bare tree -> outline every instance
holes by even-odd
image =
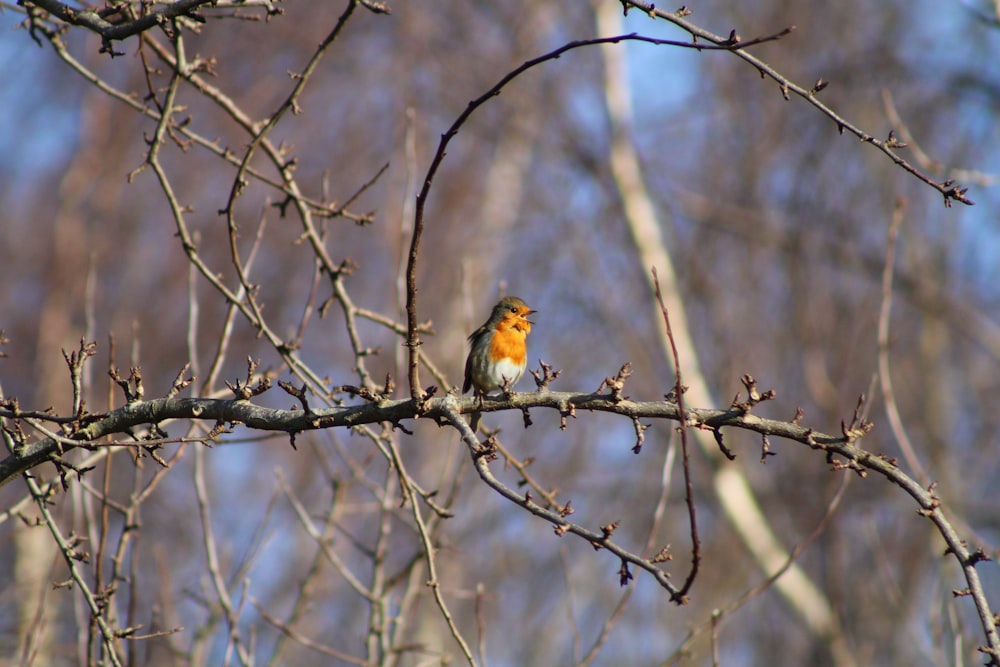
[[[992,452],[998,412],[992,404],[1000,314],[981,269],[990,265],[993,125],[984,119],[996,72],[963,70],[961,60],[910,46],[927,35],[982,56],[995,25],[956,4],[954,26],[932,23],[899,1],[863,11],[851,3],[809,8],[770,0],[668,11],[637,0],[544,4],[513,0],[418,7],[357,0],[329,4],[248,0],[88,3],[28,0],[0,5],[19,28],[0,45],[15,56],[2,81],[18,132],[3,140],[2,306],[0,520],[9,665],[533,664],[965,664],[977,657],[1000,666],[995,587],[997,470]],[[468,336],[500,293],[516,293],[541,312],[529,342],[533,380],[484,400],[458,394]],[[472,432],[463,415],[484,411],[485,435]]]

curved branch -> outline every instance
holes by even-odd
[[[421,344],[417,329],[416,296],[417,291],[415,274],[424,224],[425,205],[435,176],[445,157],[447,147],[459,130],[477,109],[499,94],[506,85],[522,74],[536,66],[559,58],[565,53],[578,48],[603,44],[615,44],[625,41],[637,41],[658,45],[706,50],[725,50],[736,51],[750,45],[776,40],[787,34],[791,30],[784,30],[777,33],[754,39],[744,43],[737,40],[719,40],[715,45],[700,45],[672,40],[659,39],[633,33],[615,36],[571,41],[552,51],[525,62],[505,75],[492,87],[477,98],[469,102],[466,108],[443,134],[423,180],[423,184],[417,196],[414,217],[414,224],[407,261],[406,274],[406,307],[408,330],[406,345],[408,349],[408,374],[410,394],[416,401],[421,395],[418,376],[418,349]]]

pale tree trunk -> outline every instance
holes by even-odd
[[[687,391],[683,396],[687,406],[714,407],[719,404],[711,395],[700,366],[685,312],[683,298],[678,289],[675,271],[661,229],[661,223],[645,185],[642,171],[633,143],[630,123],[632,114],[625,49],[622,45],[608,44],[601,47],[605,65],[605,98],[612,136],[609,159],[613,177],[622,202],[624,217],[652,292],[651,266],[657,270]],[[726,464],[711,433],[693,428],[689,434],[715,466],[713,475],[715,496],[728,520],[766,576],[777,572],[789,559],[789,551],[781,545],[771,528],[745,476],[735,464]],[[838,619],[829,601],[801,568],[794,564],[775,583],[776,587],[817,639],[828,644],[836,665],[845,666],[856,664],[846,645]],[[621,8],[613,3],[593,0],[598,36],[610,36],[624,33]],[[667,358],[672,356],[665,330],[661,325],[660,343]],[[649,315],[662,323],[658,305],[651,299],[654,309]]]

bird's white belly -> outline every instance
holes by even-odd
[[[489,373],[489,380],[490,386],[488,391],[494,391],[502,388],[506,380],[508,387],[512,389],[514,385],[520,378],[524,372],[525,366],[516,364],[507,357],[494,365]]]

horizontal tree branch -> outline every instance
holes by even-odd
[[[109,52],[112,56],[123,55],[112,50],[111,41],[121,41],[157,26],[163,25],[175,18],[184,17],[200,22],[205,20],[194,12],[206,6],[211,9],[247,9],[253,7],[263,7],[269,15],[280,13],[280,9],[275,6],[275,0],[177,0],[149,10],[143,2],[115,3],[114,7],[106,7],[102,9],[76,8],[58,0],[21,0],[19,4],[33,6],[43,10],[67,24],[85,28],[99,35],[102,41],[101,52]],[[131,18],[135,11],[141,12],[137,17]]]
[[[125,433],[143,424],[158,425],[170,420],[204,420],[219,424],[242,425],[258,430],[296,434],[312,430],[388,422],[396,424],[419,417],[428,418],[442,424],[447,421],[443,398],[431,398],[421,413],[413,400],[373,400],[359,405],[311,410],[287,410],[263,407],[242,399],[185,398],[177,396],[132,402],[111,412],[84,415],[73,429],[63,418],[52,417],[69,433],[63,438],[44,438],[22,445],[0,463],[0,485],[66,449],[68,442],[92,443],[106,436]],[[616,397],[613,393],[542,392],[512,394],[509,398],[485,398],[481,404],[475,397],[456,398],[459,413],[523,410],[530,426],[529,410],[535,408],[556,409],[562,416],[565,429],[567,418],[576,416],[578,411],[608,412],[636,419],[658,419],[681,420],[677,403],[664,401],[639,402]],[[686,408],[689,425],[717,430],[722,427],[742,428],[762,434],[786,438],[843,455],[865,467],[892,466],[888,461],[874,462],[875,456],[849,445],[854,436],[825,434],[795,423],[757,417],[744,407],[737,406],[728,410]],[[39,420],[39,413],[26,413],[9,405],[0,409],[1,418]]]
[[[181,0],[149,12],[133,20],[128,20],[117,14],[118,20],[113,22],[108,20],[103,13],[92,9],[77,9],[57,0],[24,0],[24,4],[33,5],[46,11],[68,24],[84,27],[100,35],[102,39],[102,51],[108,51],[117,56],[111,49],[110,43],[116,40],[120,41],[180,16],[189,16],[201,6],[212,3],[212,0]]]
[[[317,410],[285,410],[258,406],[245,399],[185,398],[174,396],[149,400],[135,400],[109,413],[82,415],[75,425],[55,416],[49,418],[21,411],[14,401],[7,400],[0,409],[0,418],[14,420],[15,429],[4,429],[8,446],[19,429],[18,419],[28,423],[48,420],[59,423],[66,435],[16,443],[7,458],[0,462],[0,486],[48,460],[59,461],[60,454],[77,442],[83,447],[106,436],[126,432],[143,424],[158,425],[170,420],[206,420],[221,425],[243,425],[257,430],[288,433],[290,437],[305,431],[388,422],[405,429],[400,422],[417,418],[431,419],[440,425],[452,423],[456,413],[522,410],[526,426],[531,426],[530,409],[541,408],[558,410],[564,430],[579,411],[608,412],[633,419],[664,419],[680,421],[682,412],[676,403],[668,401],[639,402],[623,398],[619,381],[607,393],[537,392],[514,394],[501,398],[456,397],[453,393],[440,398],[423,398],[421,405],[411,399],[390,400],[367,394],[368,403]],[[933,484],[927,490],[897,467],[893,459],[858,448],[854,443],[868,432],[872,425],[859,419],[857,412],[850,422],[841,422],[841,435],[831,435],[800,425],[801,412],[790,421],[761,418],[749,411],[764,397],[751,390],[750,401],[735,404],[727,410],[684,408],[688,427],[713,429],[723,453],[732,458],[722,441],[722,427],[738,428],[761,434],[762,438],[781,437],[827,452],[827,459],[834,469],[851,469],[864,477],[870,469],[903,488],[919,505],[918,513],[932,521],[948,546],[947,553],[954,556],[961,567],[985,631],[987,645],[981,648],[995,664],[1000,642],[991,611],[975,566],[987,557],[981,550],[971,552],[944,514]],[[843,456],[844,461],[834,460],[834,455]]]

